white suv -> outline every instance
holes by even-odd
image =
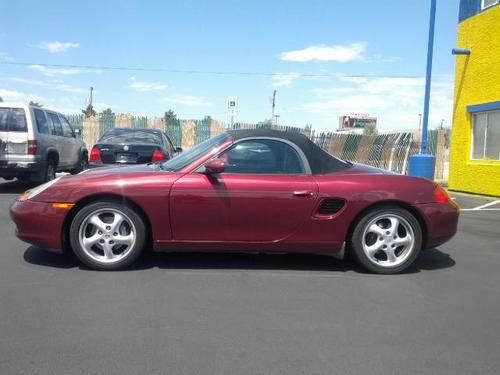
[[[30,180],[40,182],[47,181],[55,178],[55,172],[62,171],[76,173],[86,168],[88,164],[88,152],[83,142],[77,139],[74,131],[68,121],[62,114],[42,108],[25,105],[16,105],[0,103],[0,177],[8,180],[16,177],[21,180],[26,181]]]

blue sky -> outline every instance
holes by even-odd
[[[31,64],[27,66],[0,64],[0,95],[6,101],[38,101],[46,106],[67,113],[77,113],[84,107],[89,85],[95,88],[94,102],[99,110],[110,106],[114,111],[159,116],[172,108],[180,118],[202,118],[205,114],[227,122],[227,97],[239,96],[239,110],[236,121],[255,122],[270,118],[272,89],[277,89],[277,109],[280,124],[300,126],[310,123],[317,130],[335,130],[338,126],[338,116],[350,113],[368,113],[379,118],[379,129],[409,129],[418,127],[418,113],[422,113],[429,10],[429,1],[419,0],[397,1],[347,0],[260,1],[207,1],[195,0],[173,1],[16,1],[3,2],[0,29],[0,62]],[[430,125],[435,128],[443,120],[450,126],[455,58],[449,52],[455,47],[459,0],[438,0]],[[38,64],[46,64],[145,68],[160,68],[166,71],[148,71],[108,70],[100,68],[49,67]],[[226,74],[227,72],[260,74]]]

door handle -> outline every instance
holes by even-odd
[[[298,197],[309,197],[313,196],[313,192],[306,190],[301,190],[299,191],[295,191],[293,192],[293,196]]]

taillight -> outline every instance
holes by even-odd
[[[152,158],[151,160],[154,162],[166,160],[166,156],[165,155],[160,149],[156,149],[153,153]]]
[[[445,189],[438,185],[436,185],[434,192],[434,194],[435,202],[440,203],[449,203],[451,200],[448,194]]]
[[[100,149],[94,146],[91,151],[90,153],[89,160],[91,162],[101,162],[101,156]]]
[[[30,155],[35,155],[37,152],[37,141],[35,140],[28,140],[27,145],[27,154]]]

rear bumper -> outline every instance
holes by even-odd
[[[459,215],[459,207],[451,203],[431,203],[427,204],[423,204],[417,205],[418,210],[420,211],[426,223],[427,231],[426,241],[423,248],[431,248],[436,247],[448,241],[456,234],[457,230]]]
[[[16,236],[23,241],[42,248],[57,250],[62,250],[62,232],[64,220],[69,210],[56,208],[52,207],[50,203],[36,202],[28,200],[22,202],[16,201],[10,205],[10,214],[12,219],[16,225]]]
[[[37,162],[29,161],[31,162],[21,161],[7,161],[3,160],[5,161],[0,161],[0,176],[7,176],[14,177],[21,173],[32,172],[38,172],[46,167],[43,162]]]
[[[89,162],[89,163],[88,167],[90,168],[113,167],[122,167],[134,165],[138,165],[135,163],[97,163]]]

